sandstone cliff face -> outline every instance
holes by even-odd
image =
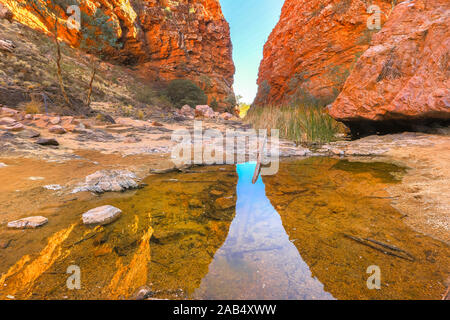
[[[87,0],[79,1],[81,12],[91,15],[99,9],[110,18],[114,25],[116,35],[118,40],[123,46],[120,50],[105,49],[107,58],[132,66],[138,72],[150,80],[157,82],[165,82],[178,78],[190,78],[206,91],[210,101],[215,97],[220,103],[233,93],[232,87],[235,68],[232,59],[232,48],[229,30],[229,26],[222,13],[219,0],[181,0],[177,1],[163,0]],[[49,33],[54,29],[55,21],[50,18],[42,19],[29,8],[20,6],[21,1],[13,0],[0,0],[7,7],[13,12],[16,20],[33,28]],[[75,29],[67,28],[67,19],[66,6],[56,6],[59,17],[57,22],[59,38],[76,47],[80,44],[81,34]],[[75,1],[58,1],[70,4]]]
[[[430,1],[416,0],[401,3],[397,5],[381,31],[375,35],[369,49],[362,55],[348,79],[342,92],[332,106],[329,113],[337,119],[345,122],[351,127],[361,130],[371,126],[381,129],[388,124],[395,129],[405,124],[424,123],[429,120],[450,120],[450,71],[449,67],[450,49],[450,2],[446,0],[436,0]]]
[[[264,47],[264,56],[259,69],[258,86],[259,86],[255,104],[282,104],[297,100],[315,98],[331,101],[340,92],[347,77],[358,58],[368,47],[371,37],[377,30],[370,31],[367,27],[367,20],[373,13],[367,13],[368,6],[372,4],[377,5],[381,10],[381,24],[383,24],[392,7],[390,0],[375,0],[370,2],[359,0],[285,0],[280,19]]]

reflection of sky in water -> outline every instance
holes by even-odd
[[[209,271],[194,294],[195,298],[212,299],[333,299],[332,295],[324,291],[323,285],[312,275],[307,264],[303,261],[298,251],[287,235],[279,215],[273,207],[265,193],[265,186],[260,176],[255,186],[251,182],[255,166],[254,162],[237,165],[238,178],[237,191],[236,215],[230,226],[227,238],[223,245],[216,253],[209,267]]]

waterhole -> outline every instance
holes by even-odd
[[[11,235],[9,248],[0,250],[0,298],[33,299],[130,299],[143,285],[148,289],[147,297],[165,299],[439,299],[445,291],[449,272],[449,250],[448,245],[412,230],[404,223],[402,214],[392,208],[391,201],[395,199],[384,190],[390,184],[399,183],[404,170],[391,164],[358,162],[324,158],[282,162],[277,175],[260,177],[255,185],[251,183],[255,164],[247,163],[234,166],[197,167],[189,172],[149,176],[145,181],[146,188],[121,194],[109,193],[91,201],[77,201],[61,206],[44,227],[36,230],[18,231]],[[106,203],[124,211],[120,219],[104,227],[86,227],[81,222],[81,213]],[[80,289],[70,289],[68,285],[74,274],[66,272],[70,266],[79,267]],[[374,265],[379,271],[379,288],[371,287]]]

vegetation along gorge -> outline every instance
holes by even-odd
[[[0,300],[105,300],[283,300],[450,299],[450,66],[450,2],[446,0],[254,0],[241,4],[233,0],[0,0]],[[258,7],[269,15],[252,18]],[[245,26],[235,20],[246,18]]]

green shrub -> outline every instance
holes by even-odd
[[[187,104],[193,108],[197,105],[202,105],[207,103],[207,97],[202,89],[195,84],[191,81],[186,79],[177,79],[170,82],[167,91],[167,95],[175,107],[181,108],[182,106]]]
[[[210,104],[210,107],[214,110],[216,111],[217,110],[219,106],[218,107],[218,103],[216,99],[217,98],[213,98],[213,99]]]

